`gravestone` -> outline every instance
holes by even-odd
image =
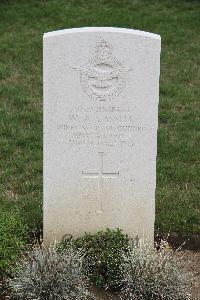
[[[120,228],[132,238],[144,236],[152,240],[154,231],[156,174],[157,132],[159,92],[160,52],[160,35],[130,29],[108,28],[80,28],[57,31],[44,34],[44,164],[44,239],[46,243],[56,240],[61,240],[67,235],[79,236],[87,232],[95,232],[108,228]]]

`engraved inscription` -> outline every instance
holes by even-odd
[[[101,101],[105,101],[109,100],[115,96],[119,94],[125,85],[126,73],[127,73],[125,67],[115,58],[112,55],[113,48],[112,45],[104,40],[101,40],[97,45],[95,49],[94,57],[89,60],[84,66],[80,68],[80,80],[83,91],[90,97],[96,100]]]
[[[103,159],[104,152],[99,152],[100,159],[99,170],[98,172],[86,172],[82,171],[82,174],[84,178],[90,178],[99,179],[99,189],[98,198],[100,205],[100,209],[96,212],[102,213],[103,211],[103,179],[107,179],[116,178],[119,176],[119,171],[117,172],[104,172]]]
[[[150,132],[154,133],[154,127],[148,127],[135,121],[135,118],[129,107],[111,106],[84,106],[75,106],[67,113],[66,111],[65,117],[60,123],[56,125],[57,130],[62,131],[65,135],[65,137],[71,145],[88,145],[105,146],[110,148],[115,146],[120,147],[124,147],[124,146],[132,148],[135,147],[135,135],[131,134],[136,131],[142,135],[150,134]]]

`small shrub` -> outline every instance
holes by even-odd
[[[27,242],[27,229],[23,222],[23,221],[18,210],[9,210],[11,211],[4,210],[3,205],[0,214],[0,276],[4,276],[10,273],[11,269],[11,265],[15,262],[18,257],[20,253],[24,248]]]
[[[27,254],[18,265],[14,277],[7,282],[11,292],[12,299],[29,300],[86,300],[93,299],[93,297],[87,289],[87,279],[82,271],[82,254],[69,247],[66,252],[60,251],[58,252],[55,244],[50,246],[48,250],[46,250],[42,247],[35,247],[35,249]]]
[[[122,233],[120,229],[114,230],[107,229],[106,231],[101,231],[95,234],[86,234],[82,237],[76,239],[72,238],[71,243],[78,249],[82,249],[84,256],[84,265],[88,276],[93,284],[98,287],[110,288],[117,289],[120,281],[120,266],[123,260],[122,252],[128,250],[129,241],[128,236]],[[67,246],[68,242],[67,240],[64,246]]]
[[[189,300],[191,297],[188,291],[191,283],[189,276],[183,272],[180,261],[175,257],[173,251],[161,244],[160,251],[153,251],[150,245],[143,240],[141,240],[138,245],[135,244],[128,254],[124,254],[124,260],[121,266],[121,270],[123,275],[123,285],[120,294],[122,300],[170,300]]]

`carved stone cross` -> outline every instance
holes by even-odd
[[[103,152],[99,152],[100,159],[99,170],[98,172],[86,172],[82,171],[82,176],[83,174],[84,178],[90,178],[99,179],[99,193],[98,195],[100,204],[100,208],[97,212],[103,213],[103,181],[104,179],[117,178],[119,175],[119,171],[117,172],[104,172],[103,163],[103,157],[104,153]]]

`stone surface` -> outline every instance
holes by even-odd
[[[153,34],[129,29],[107,28],[82,28],[63,30],[44,34],[44,238],[46,243],[56,239],[61,240],[66,235],[70,234],[78,236],[86,232],[94,232],[107,228],[121,228],[132,237],[144,235],[152,239],[154,229],[156,172],[157,134],[158,104],[159,98],[160,44],[160,36]]]

